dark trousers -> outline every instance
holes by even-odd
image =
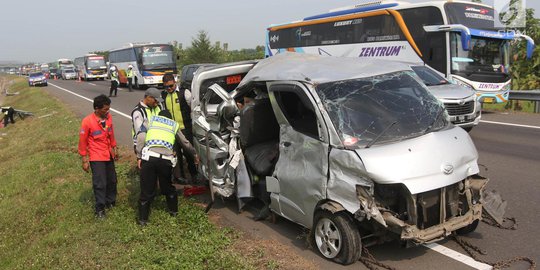
[[[127,78],[127,80],[129,91],[130,93],[132,90],[132,78]]]
[[[93,188],[95,199],[95,208],[96,212],[104,210],[106,205],[114,205],[116,201],[117,189],[117,177],[113,160],[109,161],[91,161],[90,165],[92,172],[92,176]]]
[[[176,145],[177,149],[176,153],[182,153],[182,155],[178,154],[178,161],[176,166],[174,170],[175,171],[175,175],[173,175],[177,178],[181,177],[185,177],[186,175],[184,171],[184,164],[182,156],[183,155],[186,159],[188,170],[192,178],[197,174],[197,168],[194,162],[194,160],[193,156],[187,153],[186,154],[178,143]],[[185,129],[181,130],[181,131],[191,144],[193,145],[193,136],[191,130]]]
[[[10,106],[7,110],[7,116],[5,113],[3,121],[4,123],[4,127],[6,127],[9,123],[10,120],[12,124],[15,123],[14,118],[14,114],[15,110],[11,107]]]
[[[114,80],[112,80],[111,83],[110,91],[109,96],[112,96],[114,91],[114,96],[117,96],[118,86],[118,82]]]
[[[142,203],[151,202],[156,195],[156,184],[159,180],[159,186],[163,195],[169,196],[175,194],[176,190],[172,184],[171,180],[172,166],[171,161],[159,158],[150,157],[148,161],[142,160],[141,166],[140,177],[140,202]]]

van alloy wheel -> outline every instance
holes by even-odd
[[[313,243],[317,246],[318,252],[326,258],[345,265],[352,264],[360,259],[362,247],[360,234],[357,225],[351,217],[351,216],[344,212],[332,213],[325,211],[318,211],[315,216],[315,226],[312,231],[312,235]]]

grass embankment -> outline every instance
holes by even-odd
[[[237,236],[232,230],[215,228],[201,209],[188,200],[181,200],[179,215],[173,218],[166,213],[164,200],[161,196],[154,202],[149,226],[139,227],[135,222],[139,186],[133,166],[133,160],[127,158],[129,150],[122,151],[124,159],[116,163],[119,181],[117,207],[108,212],[106,220],[95,220],[93,213],[93,195],[91,185],[91,174],[83,173],[77,152],[78,132],[80,120],[62,104],[37,88],[28,88],[25,80],[19,77],[9,92],[20,91],[20,95],[5,98],[4,104],[13,106],[19,109],[34,112],[35,117],[19,121],[1,130],[0,146],[0,269],[204,269],[241,269],[252,268],[248,260],[230,250],[232,239]],[[38,118],[51,113],[49,117]]]
[[[530,113],[534,113],[535,107],[534,101],[524,101],[512,100],[514,101],[509,101],[505,103],[491,104],[483,104],[483,110],[491,111],[522,112]]]

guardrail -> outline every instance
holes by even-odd
[[[509,99],[512,100],[521,100],[534,101],[535,106],[534,111],[536,113],[540,113],[540,90],[511,90],[509,94]]]

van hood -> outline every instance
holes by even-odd
[[[428,90],[438,99],[450,100],[453,99],[465,99],[475,95],[474,90],[455,84],[443,84],[445,85],[440,85],[428,86]]]
[[[371,148],[355,150],[362,160],[368,175],[376,184],[404,184],[412,194],[420,193],[450,185],[460,181],[471,175],[477,174],[479,170],[477,162],[478,156],[477,150],[467,132],[458,127],[430,133],[416,138],[385,145],[375,145]]]

